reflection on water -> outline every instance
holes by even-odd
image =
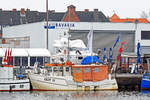
[[[35,91],[33,92],[10,92],[12,93],[6,92],[0,92],[0,100],[149,100],[150,98],[150,93],[149,91],[144,92],[142,91],[143,92],[134,91],[126,92],[120,91],[122,92],[114,91],[64,91],[66,92],[62,91],[56,91],[40,92]]]

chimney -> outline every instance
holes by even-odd
[[[89,12],[89,9],[86,9],[83,11],[88,12]]]
[[[72,5],[71,5],[67,7],[68,9],[68,11],[75,11],[75,9],[76,7]]]
[[[21,14],[25,14],[25,9],[23,8],[21,8]]]
[[[12,11],[15,12],[18,10],[15,8],[13,8]]]
[[[99,21],[98,13],[98,9],[94,9],[94,21],[97,22]]]
[[[94,9],[94,12],[98,12],[98,9]]]
[[[29,12],[30,12],[30,9],[27,8],[26,11]]]

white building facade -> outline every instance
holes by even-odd
[[[88,31],[92,29],[96,32],[96,31],[103,32],[107,31],[108,32],[125,32],[127,31],[132,33],[134,37],[133,38],[134,43],[133,44],[134,51],[136,51],[136,47],[138,40],[141,44],[141,46],[145,49],[142,51],[147,52],[145,51],[150,50],[150,24],[146,23],[117,23],[99,22],[49,22],[49,26],[48,41],[48,48],[53,54],[54,50],[53,45],[54,41],[59,39],[67,34],[69,30],[84,31],[88,30]],[[24,24],[15,26],[7,27],[3,28],[3,38],[5,38],[9,40],[11,38],[15,38],[14,41],[18,38],[24,38],[29,42],[25,44],[18,43],[18,45],[20,44],[23,49],[23,47],[36,48],[46,48],[46,29],[45,24],[47,22],[37,22],[39,23]],[[128,41],[128,38],[126,38],[126,41]],[[9,46],[14,46],[15,48],[15,45],[11,45]],[[98,38],[101,39],[101,37]],[[24,45],[26,46],[23,46]]]

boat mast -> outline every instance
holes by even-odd
[[[70,31],[70,26],[69,24],[68,36],[68,48],[67,57],[67,61],[71,62],[70,61],[70,53],[69,46],[70,42],[69,44]],[[68,21],[70,24],[70,9],[67,11],[69,11],[68,13],[69,15],[69,19],[68,17],[69,21]]]
[[[48,0],[46,0],[46,24],[47,28],[45,29],[47,29],[46,34],[46,49],[48,49]]]

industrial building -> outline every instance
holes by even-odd
[[[138,40],[141,44],[143,54],[144,53],[149,54],[150,44],[150,28],[149,30],[150,24],[148,23],[120,23],[100,22],[59,22],[49,21],[48,45],[48,49],[54,54],[54,50],[53,46],[54,40],[57,40],[66,35],[67,35],[68,31],[71,35],[70,39],[79,39],[83,40],[86,45],[87,43],[87,35],[92,28],[93,32],[93,36],[94,34],[93,41],[93,49],[96,53],[98,49],[102,51],[105,46],[107,50],[111,47],[112,47],[118,36],[120,35],[121,39],[119,40],[127,42],[125,44],[124,51],[129,52],[134,52],[136,51],[136,47]],[[6,46],[17,48],[46,48],[46,28],[45,23],[47,22],[36,22],[38,23],[33,23],[20,25],[8,27],[3,28],[3,37],[6,39],[5,44],[1,47]],[[118,44],[114,49],[115,52],[117,52],[120,44]]]

